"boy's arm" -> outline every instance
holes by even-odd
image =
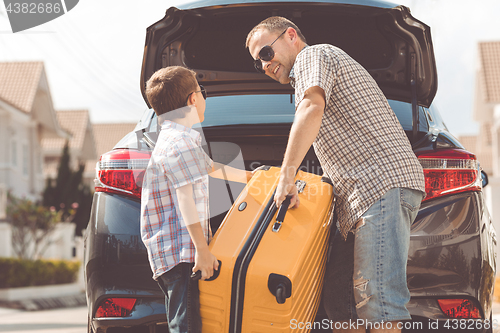
[[[235,168],[219,163],[213,162],[212,172],[208,175],[215,178],[226,180],[243,183],[247,183],[252,177],[254,172],[252,172]]]
[[[201,279],[204,280],[209,278],[213,275],[214,269],[218,269],[218,262],[215,256],[209,251],[207,242],[200,223],[193,195],[193,191],[192,184],[187,184],[176,189],[176,192],[179,204],[179,208],[186,226],[196,250],[195,257],[195,264],[193,268],[193,273],[199,270],[203,273]]]

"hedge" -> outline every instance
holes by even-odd
[[[76,261],[56,260],[38,260],[34,261],[30,260],[9,258],[0,258],[0,288],[9,288],[35,286],[61,284],[76,282],[77,274],[79,269],[80,263]]]

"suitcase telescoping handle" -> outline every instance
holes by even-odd
[[[292,196],[286,196],[285,200],[282,203],[277,214],[276,221],[273,226],[272,231],[275,232],[279,232],[283,222],[291,200]]]
[[[222,264],[222,263],[219,259],[218,261],[219,265],[218,270],[214,270],[214,272],[212,276],[204,281],[212,281],[216,279],[219,276]],[[199,270],[197,271],[192,273],[190,277],[193,280],[200,280],[202,275],[201,271]]]

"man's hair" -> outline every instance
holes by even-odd
[[[250,41],[253,37],[256,32],[260,30],[264,29],[272,33],[276,33],[280,34],[288,28],[291,27],[295,29],[300,39],[307,44],[306,39],[298,27],[292,22],[286,18],[277,16],[273,16],[266,19],[261,22],[257,25],[248,33],[246,41],[246,46],[248,49]]]
[[[179,108],[185,106],[189,94],[197,89],[197,82],[195,77],[196,73],[189,69],[179,66],[172,66],[160,69],[154,73],[146,83],[146,95],[149,102],[157,115],[158,116]]]

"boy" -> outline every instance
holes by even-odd
[[[204,119],[206,93],[203,87],[198,85],[193,71],[179,66],[174,66],[157,70],[147,82],[146,93],[148,100],[158,116],[158,122],[161,130],[149,163],[146,172],[141,201],[141,237],[147,249],[153,276],[165,294],[167,319],[171,333],[201,332],[201,319],[199,311],[199,299],[198,282],[190,279],[191,273],[200,270],[204,279],[210,278],[218,267],[218,261],[208,248],[208,242],[210,235],[208,204],[208,174],[214,177],[222,178],[221,165],[212,161],[201,148],[201,134],[190,127]],[[246,182],[253,173],[224,166],[227,178],[233,181]]]

